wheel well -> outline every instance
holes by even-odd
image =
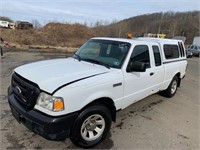
[[[181,80],[180,73],[179,71],[175,76],[179,77],[178,78],[178,87],[180,87]]]
[[[103,97],[105,98],[100,98],[95,100],[84,107],[82,110],[87,108],[88,107],[92,105],[96,105],[100,104],[105,106],[110,112],[112,118],[112,122],[113,120],[115,123],[116,119],[116,108],[114,104],[113,100],[107,97]]]

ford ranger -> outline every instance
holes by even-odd
[[[116,112],[123,109],[132,104],[152,94],[162,91],[163,95],[170,97],[174,96],[185,75],[187,63],[186,54],[182,41],[171,39],[147,38],[124,39],[120,38],[92,38],[84,44],[74,53],[72,57],[41,61],[32,63],[18,67],[13,71],[10,87],[8,89],[8,100],[13,115],[18,122],[23,124],[29,129],[47,139],[52,140],[63,140],[69,137],[73,143],[79,147],[88,148],[96,145],[104,140],[111,126],[111,122],[116,120]]]

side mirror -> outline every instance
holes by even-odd
[[[146,70],[146,63],[144,62],[132,62],[128,65],[127,70],[127,72],[145,72]]]

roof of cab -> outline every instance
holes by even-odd
[[[144,44],[144,41],[142,40],[137,39],[139,38],[134,38],[130,39],[126,38],[116,38],[102,37],[95,37],[91,39],[104,40],[109,40],[114,41],[125,42],[133,44]],[[145,43],[156,43],[153,41],[145,41]]]
[[[133,39],[123,38],[117,38],[103,37],[95,37],[91,39],[93,39],[107,40],[119,41],[123,42],[127,42],[132,43]]]

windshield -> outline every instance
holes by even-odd
[[[77,58],[77,59],[97,64],[107,66],[105,67],[121,68],[122,65],[128,52],[131,45],[130,43],[114,41],[106,40],[99,40],[93,39],[88,41],[82,46],[81,46],[79,50],[75,53],[73,57]]]

